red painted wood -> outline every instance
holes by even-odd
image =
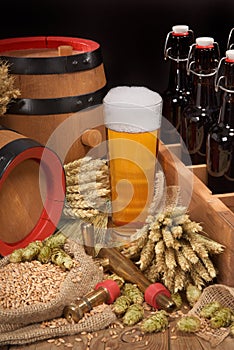
[[[19,50],[47,48],[56,48],[61,45],[68,45],[72,46],[74,50],[82,51],[85,52],[89,52],[98,49],[100,45],[96,42],[91,40],[84,39],[72,37],[67,37],[47,36],[49,37],[43,36],[36,37],[28,37],[14,38],[4,39],[0,40],[0,52]]]

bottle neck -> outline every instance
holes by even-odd
[[[192,95],[195,106],[199,108],[204,108],[209,109],[214,107],[214,108],[218,106],[217,97],[215,90],[215,73],[217,65],[217,54],[214,48],[195,48],[194,55],[194,62],[193,69],[190,73],[192,77]]]
[[[189,77],[187,74],[186,66],[187,62],[185,61],[178,61],[170,60],[171,65],[170,63],[169,82],[169,90],[176,91],[185,91],[189,89],[190,88],[189,83]]]
[[[225,92],[223,95],[223,99],[222,104],[220,111],[219,119],[219,123],[221,123],[225,125],[230,127],[230,129],[234,129],[234,93],[229,93]]]
[[[225,62],[225,74],[224,72],[225,78],[225,87],[230,90],[233,90],[234,92],[234,62]]]
[[[194,71],[199,74],[208,74],[214,71],[217,67],[217,59],[218,59],[216,50],[214,48],[196,48],[194,54],[194,60],[195,62],[194,67]]]
[[[232,130],[234,127],[234,62],[230,62],[226,61],[225,63],[224,74],[224,88],[233,92],[224,91],[223,94],[221,109],[220,108],[219,122],[229,126]]]
[[[214,88],[214,77],[201,77],[194,75],[193,77],[192,92],[192,96],[194,105],[199,108],[214,108],[218,106],[217,97],[217,95]]]
[[[182,35],[176,36],[178,35],[172,35],[169,39],[168,45],[170,48],[168,52],[169,56],[170,56],[175,59],[187,59],[189,51],[190,45],[192,44],[193,40],[193,36],[191,35]]]

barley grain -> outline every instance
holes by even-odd
[[[55,339],[48,339],[47,342],[50,343],[54,343],[55,341]]]
[[[81,342],[83,340],[80,338],[75,338],[76,343],[77,342]]]
[[[169,338],[173,339],[177,339],[177,336],[174,335]]]
[[[38,303],[45,303],[54,299],[59,291],[61,283],[63,282],[68,272],[61,270],[61,268],[50,263],[46,264],[42,264],[36,260],[31,262],[11,263],[1,268],[0,281],[0,306],[6,309],[15,308],[15,309],[23,306]]]

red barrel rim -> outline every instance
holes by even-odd
[[[19,154],[14,158],[6,169],[0,181],[0,190],[8,176],[13,169],[23,161],[31,159],[39,162],[46,177],[47,185],[47,189],[46,198],[44,203],[42,212],[38,221],[30,232],[20,241],[12,243],[8,243],[0,240],[0,255],[5,256],[11,253],[16,249],[23,248],[33,241],[38,240],[42,240],[54,233],[61,216],[63,210],[65,198],[65,173],[61,162],[55,152],[46,147],[39,146],[30,148]]]
[[[84,52],[88,52],[93,51],[99,48],[100,44],[92,40],[80,38],[73,37],[55,36],[37,36],[35,37],[21,37],[2,39],[0,41],[0,52],[19,50],[34,49],[57,49],[58,46],[63,45],[70,45],[76,50]]]

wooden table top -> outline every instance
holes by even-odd
[[[206,341],[200,337],[193,334],[178,334],[173,325],[173,323],[171,323],[169,328],[163,332],[152,334],[142,334],[139,327],[121,327],[117,324],[116,328],[108,328],[94,333],[80,334],[42,341],[28,345],[14,346],[0,346],[0,350],[65,350],[69,349],[78,350],[134,350],[204,350],[234,350],[234,338],[229,336],[217,346],[213,347]]]

